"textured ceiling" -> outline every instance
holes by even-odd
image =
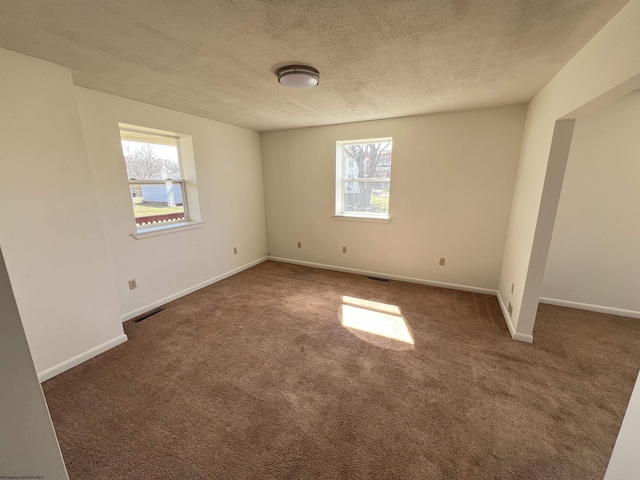
[[[528,100],[629,1],[625,0],[241,0],[101,0],[0,0],[0,47],[70,67],[77,85],[260,131],[340,123],[524,102]],[[307,63],[321,71],[320,85],[310,90],[289,90],[279,85],[273,71],[288,63]]]

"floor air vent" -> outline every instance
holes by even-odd
[[[161,307],[156,307],[158,308],[153,309],[138,316],[133,318],[131,321],[135,323],[137,323],[163,310],[162,309]]]

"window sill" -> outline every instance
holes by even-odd
[[[389,223],[392,221],[392,217],[384,216],[356,215],[358,214],[332,214],[332,216],[335,220],[358,221],[366,222],[383,223]]]
[[[136,239],[140,239],[183,231],[202,227],[205,223],[201,221],[189,221],[166,225],[154,226],[138,230],[136,233],[130,235]]]

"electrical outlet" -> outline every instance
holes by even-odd
[[[342,251],[342,253],[346,254],[347,252],[347,247],[345,246],[343,246]]]
[[[509,302],[508,307],[508,312],[510,316],[511,316],[513,308],[511,302]]]
[[[514,291],[514,283],[512,283],[511,288],[511,292],[513,295]]]
[[[132,290],[137,288],[137,284],[136,279],[133,279],[128,281],[129,289]]]
[[[297,242],[297,247],[300,248],[301,248],[301,242]]]
[[[237,247],[234,247],[233,252],[235,254],[237,254]]]
[[[443,257],[441,257],[439,261],[439,265],[442,266],[446,265],[445,264],[445,258]]]

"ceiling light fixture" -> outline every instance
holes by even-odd
[[[276,73],[279,83],[284,86],[297,89],[304,89],[313,87],[319,84],[319,80],[320,76],[319,71],[311,67],[300,65],[290,65],[278,69]]]

